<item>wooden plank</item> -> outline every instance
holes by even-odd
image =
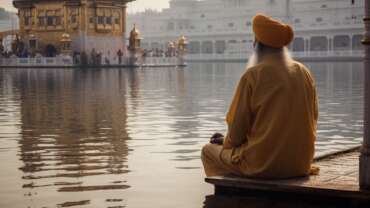
[[[205,179],[206,182],[214,185],[221,191],[223,187],[228,188],[232,188],[239,191],[248,190],[264,191],[268,192],[283,193],[291,193],[303,195],[311,195],[333,197],[353,199],[364,200],[370,200],[370,191],[363,191],[359,189],[358,185],[341,184],[327,183],[316,182],[310,178],[304,178],[285,180],[260,180],[244,178],[232,177],[209,177]]]

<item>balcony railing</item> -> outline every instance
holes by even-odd
[[[49,58],[45,57],[31,58],[19,58],[15,57],[7,58],[0,58],[0,66],[3,67],[62,67],[67,67],[78,66],[79,64],[73,62],[73,58],[67,56],[65,57],[55,57]],[[182,65],[180,57],[147,57],[145,58],[141,58],[136,62],[138,66],[171,66]],[[102,60],[102,63],[95,65],[100,66],[130,66],[130,59],[122,56],[121,63],[117,57],[111,61]]]
[[[142,65],[147,66],[153,66],[170,65],[178,65],[179,63],[179,58],[177,57],[145,57],[141,62]]]
[[[17,67],[17,66],[21,67],[44,66],[51,66],[49,67],[58,66],[64,66],[68,67],[69,66],[73,66],[73,59],[70,57],[54,57],[50,58],[46,57],[28,58],[19,58],[15,57],[13,58],[0,58],[0,66],[6,67],[7,66]]]
[[[339,57],[337,58],[344,57],[348,57],[359,58],[363,56],[364,56],[364,52],[361,50],[340,50],[342,51],[336,50],[338,51],[314,51],[294,52],[290,52],[293,57],[298,58],[320,58]],[[249,53],[234,53],[232,54],[188,54],[186,59],[189,61],[193,61],[214,60],[231,60],[229,61],[238,60],[247,60],[248,58],[251,54]]]

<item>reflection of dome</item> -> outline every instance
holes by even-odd
[[[135,24],[134,23],[134,27],[130,33],[130,38],[139,39],[140,39],[140,31],[137,29]]]
[[[71,39],[69,34],[67,33],[63,33],[62,36],[61,42],[71,42]]]
[[[36,38],[37,37],[33,34],[30,34],[29,37],[30,40],[35,40]]]

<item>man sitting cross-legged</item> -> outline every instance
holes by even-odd
[[[231,174],[256,178],[281,179],[309,175],[312,170],[311,166],[314,154],[314,145],[316,137],[316,130],[318,115],[318,105],[314,80],[308,69],[302,64],[294,60],[288,55],[286,46],[290,44],[294,36],[292,27],[266,16],[259,14],[254,17],[253,24],[253,30],[255,34],[255,52],[249,61],[247,70],[241,77],[233,99],[226,119],[228,126],[228,132],[225,138],[222,134],[216,134],[211,138],[211,142],[202,148],[202,158],[206,176],[219,176]]]

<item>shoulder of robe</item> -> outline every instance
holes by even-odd
[[[246,69],[246,70],[242,76],[241,77],[240,82],[251,82],[251,81],[256,79],[260,67],[258,65],[251,67]]]
[[[263,75],[269,74],[270,69],[273,69],[274,67],[273,65],[266,63],[260,63],[256,65],[247,69],[246,73],[243,76],[243,77],[254,80],[257,82],[261,77],[262,76],[263,78]]]
[[[263,63],[259,63],[261,64],[258,64],[247,69],[243,76],[252,76],[256,74],[261,72],[264,69],[269,67],[268,64]]]
[[[310,81],[314,86],[315,84],[315,80],[313,75],[311,71],[308,67],[301,63],[296,61],[293,62],[298,65],[302,71],[304,71]]]

